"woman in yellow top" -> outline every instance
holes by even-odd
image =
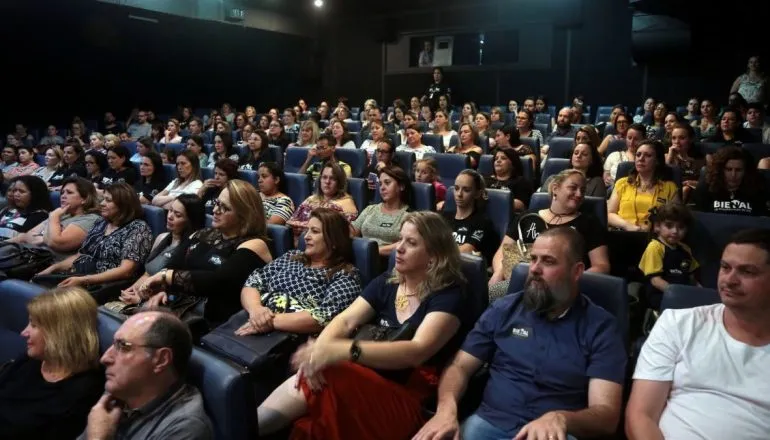
[[[679,201],[678,189],[675,183],[666,175],[665,154],[665,149],[660,142],[648,140],[640,144],[635,154],[635,166],[628,176],[617,180],[612,194],[608,202],[608,220],[611,227],[627,231],[648,231],[650,227],[648,219],[650,209],[656,206],[661,206],[672,201]]]

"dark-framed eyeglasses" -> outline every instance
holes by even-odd
[[[122,339],[115,339],[112,344],[113,348],[120,353],[128,353],[139,347],[144,348],[150,348],[155,349],[164,348],[164,346],[160,346],[149,344],[139,344],[126,341]]]
[[[218,199],[213,200],[213,205],[214,209],[218,209],[225,213],[232,211],[232,208],[226,205],[225,203]]]

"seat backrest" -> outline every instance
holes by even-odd
[[[483,177],[491,176],[494,172],[494,156],[490,154],[483,154],[480,158],[477,170]]]
[[[251,421],[256,410],[256,403],[247,371],[227,361],[194,346],[188,367],[187,382],[197,387],[202,395],[206,412],[211,420],[215,431],[215,439],[220,440],[234,439],[247,440],[256,437],[255,424]],[[106,310],[98,310],[100,349],[103,354],[113,341],[114,335],[123,322]]]
[[[588,196],[584,198],[580,211],[592,215],[599,220],[604,228],[608,226],[607,203],[605,198]],[[539,192],[533,194],[530,200],[529,209],[534,210],[547,209],[551,204],[551,196],[545,192]]]
[[[352,177],[363,177],[363,174],[366,169],[367,161],[367,156],[364,150],[348,148],[337,148],[335,151],[335,156],[340,160],[350,165]]]
[[[164,145],[161,145],[161,151],[164,149],[169,148],[173,150],[177,155],[186,148],[186,144],[182,143],[168,143]]]
[[[52,191],[49,193],[49,197],[52,205],[54,209],[60,207],[61,205],[61,195],[60,191]]]
[[[24,281],[12,279],[8,279],[0,282],[0,328],[6,329],[19,334],[27,325],[28,321],[27,303],[33,298],[46,291],[44,287]]]
[[[664,290],[661,302],[661,311],[668,309],[682,309],[721,303],[721,299],[717,291],[713,289],[686,285],[674,284],[671,284]]]
[[[629,305],[626,281],[622,278],[608,275],[589,272],[584,272],[579,281],[579,291],[597,305],[603,308],[616,317],[624,341],[629,342]],[[518,264],[513,269],[509,281],[508,294],[522,291],[529,271],[529,264]]]
[[[270,155],[271,160],[275,162],[283,168],[284,166],[284,150],[281,146],[275,145],[269,145],[269,149]]]
[[[572,149],[574,145],[574,141],[573,138],[565,137],[555,137],[548,141],[549,146],[548,157],[551,158],[564,158],[569,159],[571,154]]]
[[[770,144],[754,143],[745,143],[742,147],[750,153],[753,157],[755,162],[759,162],[762,158],[770,157]]]
[[[276,259],[293,248],[293,233],[291,228],[282,225],[268,224],[267,229],[268,235],[270,239],[270,246],[273,259]]]
[[[286,172],[285,174],[286,180],[287,194],[292,200],[296,208],[299,207],[302,202],[310,195],[311,187],[310,177],[305,174],[292,173]]]
[[[444,149],[443,140],[442,136],[433,134],[422,134],[422,142],[424,145],[431,146],[439,153],[444,153]]]
[[[150,228],[154,237],[156,237],[162,233],[167,231],[166,225],[167,219],[167,212],[164,208],[144,204],[142,207],[145,221],[146,221]]]
[[[543,136],[547,136],[549,133],[549,124],[548,122],[544,122],[540,123],[536,122],[534,125],[535,128],[543,134]]]
[[[454,185],[455,180],[461,171],[470,168],[470,161],[468,156],[463,154],[453,154],[429,153],[424,155],[426,157],[433,156],[437,162],[439,170],[439,175],[442,182],[448,188]]]
[[[622,139],[618,140],[611,140],[606,151],[605,152],[605,157],[611,153],[614,152],[618,151],[622,152],[626,150],[627,146],[626,141]]]
[[[172,181],[178,177],[177,170],[177,168],[175,164],[165,164],[163,165],[164,169],[167,183]]]
[[[688,232],[687,242],[690,243],[693,256],[700,265],[700,281],[703,287],[715,288],[723,250],[732,235],[740,230],[752,228],[767,228],[769,221],[767,217],[756,217],[698,212],[694,212],[695,220]]]
[[[361,278],[362,289],[366,287],[370,281],[381,273],[379,253],[379,248],[377,242],[371,239],[366,238],[354,237],[352,246],[353,248],[353,264],[359,270]],[[297,249],[303,251],[305,250],[304,232],[298,241]]]
[[[345,122],[346,128],[347,128],[349,132],[360,132],[361,128],[361,122],[359,121],[347,121],[349,122]]]
[[[535,154],[536,158],[540,161],[540,148],[541,146],[539,140],[534,138],[528,137],[520,137],[520,142],[525,145],[529,146]]]
[[[497,189],[487,189],[488,198],[485,213],[494,226],[500,240],[504,236],[507,229],[513,204],[513,195],[510,191]],[[456,212],[456,204],[454,196],[454,187],[448,187],[446,192],[445,201],[443,209],[444,212]]]
[[[259,176],[257,170],[238,170],[238,174],[241,179],[251,183],[254,187],[258,189],[258,182]]]
[[[522,177],[528,181],[528,182],[533,183],[535,178],[534,175],[534,168],[532,162],[532,158],[528,156],[519,156],[519,160],[522,166]]]
[[[366,179],[356,178],[349,178],[347,181],[348,191],[355,203],[359,213],[363,211],[365,207],[369,204],[369,198],[370,194],[368,188],[368,183]]]
[[[571,165],[570,159],[560,158],[555,158],[549,157],[543,165],[542,170],[541,181],[541,185],[544,185],[547,179],[552,176],[557,174],[562,171],[568,169]],[[543,189],[540,191],[547,191],[547,189]]]
[[[206,167],[200,169],[201,176],[201,180],[205,181],[205,180],[214,178],[214,172],[215,172],[214,168],[210,168]]]
[[[489,297],[486,273],[486,263],[484,258],[465,253],[461,254],[462,271],[467,283],[465,291],[469,315],[467,316],[468,322],[475,323],[489,305]],[[396,252],[392,251],[389,257],[388,264],[388,271],[392,271],[395,265],[395,258]]]
[[[434,211],[436,207],[436,198],[434,186],[427,183],[411,182],[414,201],[414,209],[419,210]]]
[[[309,147],[290,147],[286,149],[286,157],[284,167],[284,171],[287,173],[295,173],[299,171],[306,159],[309,151]]]
[[[395,151],[395,157],[400,167],[409,175],[410,179],[414,180],[414,166],[416,159],[416,157],[414,153],[406,151]],[[377,159],[373,157],[373,160]]]
[[[132,156],[136,153],[137,149],[137,142],[135,141],[123,141],[119,144],[125,147],[129,150],[131,156]],[[63,136],[65,135],[60,135]]]

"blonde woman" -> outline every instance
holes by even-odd
[[[57,146],[51,146],[46,149],[45,156],[45,165],[36,169],[32,174],[42,179],[47,184],[52,176],[59,170],[63,161],[63,152],[61,148]]]
[[[20,335],[26,340],[26,354],[5,367],[0,375],[0,430],[3,439],[75,439],[84,429],[90,408],[96,403],[104,389],[104,377],[99,367],[99,339],[97,329],[97,304],[89,293],[77,287],[53,289],[32,299],[27,306],[30,321]]]
[[[306,120],[301,124],[300,129],[299,135],[296,142],[288,146],[291,147],[306,147],[310,148],[314,147],[320,135],[320,130],[318,126],[314,121],[310,120]]]
[[[440,370],[453,353],[459,330],[464,324],[462,286],[465,282],[461,269],[459,250],[453,239],[451,230],[439,214],[431,212],[414,212],[407,215],[400,230],[400,239],[396,247],[395,268],[372,281],[358,298],[327,325],[318,337],[299,349],[293,358],[299,373],[286,380],[257,409],[259,432],[264,435],[279,430],[296,420],[291,438],[372,438],[371,433],[376,432],[377,438],[408,439],[425,423],[422,406],[423,399],[436,393],[436,371]],[[397,341],[357,341],[352,338],[355,329],[370,322],[395,327],[408,323],[414,330],[414,336]]]
[[[442,137],[442,142],[445,149],[449,149],[453,135],[456,139],[458,135],[456,131],[452,129],[450,118],[447,112],[439,109],[435,112],[434,123],[434,127],[431,133]]]

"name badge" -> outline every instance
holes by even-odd
[[[222,264],[222,260],[221,257],[217,255],[214,255],[210,257],[209,262],[214,265],[218,266]]]
[[[513,336],[519,339],[528,339],[530,336],[532,332],[532,328],[528,327],[514,327],[511,332],[512,336]]]

